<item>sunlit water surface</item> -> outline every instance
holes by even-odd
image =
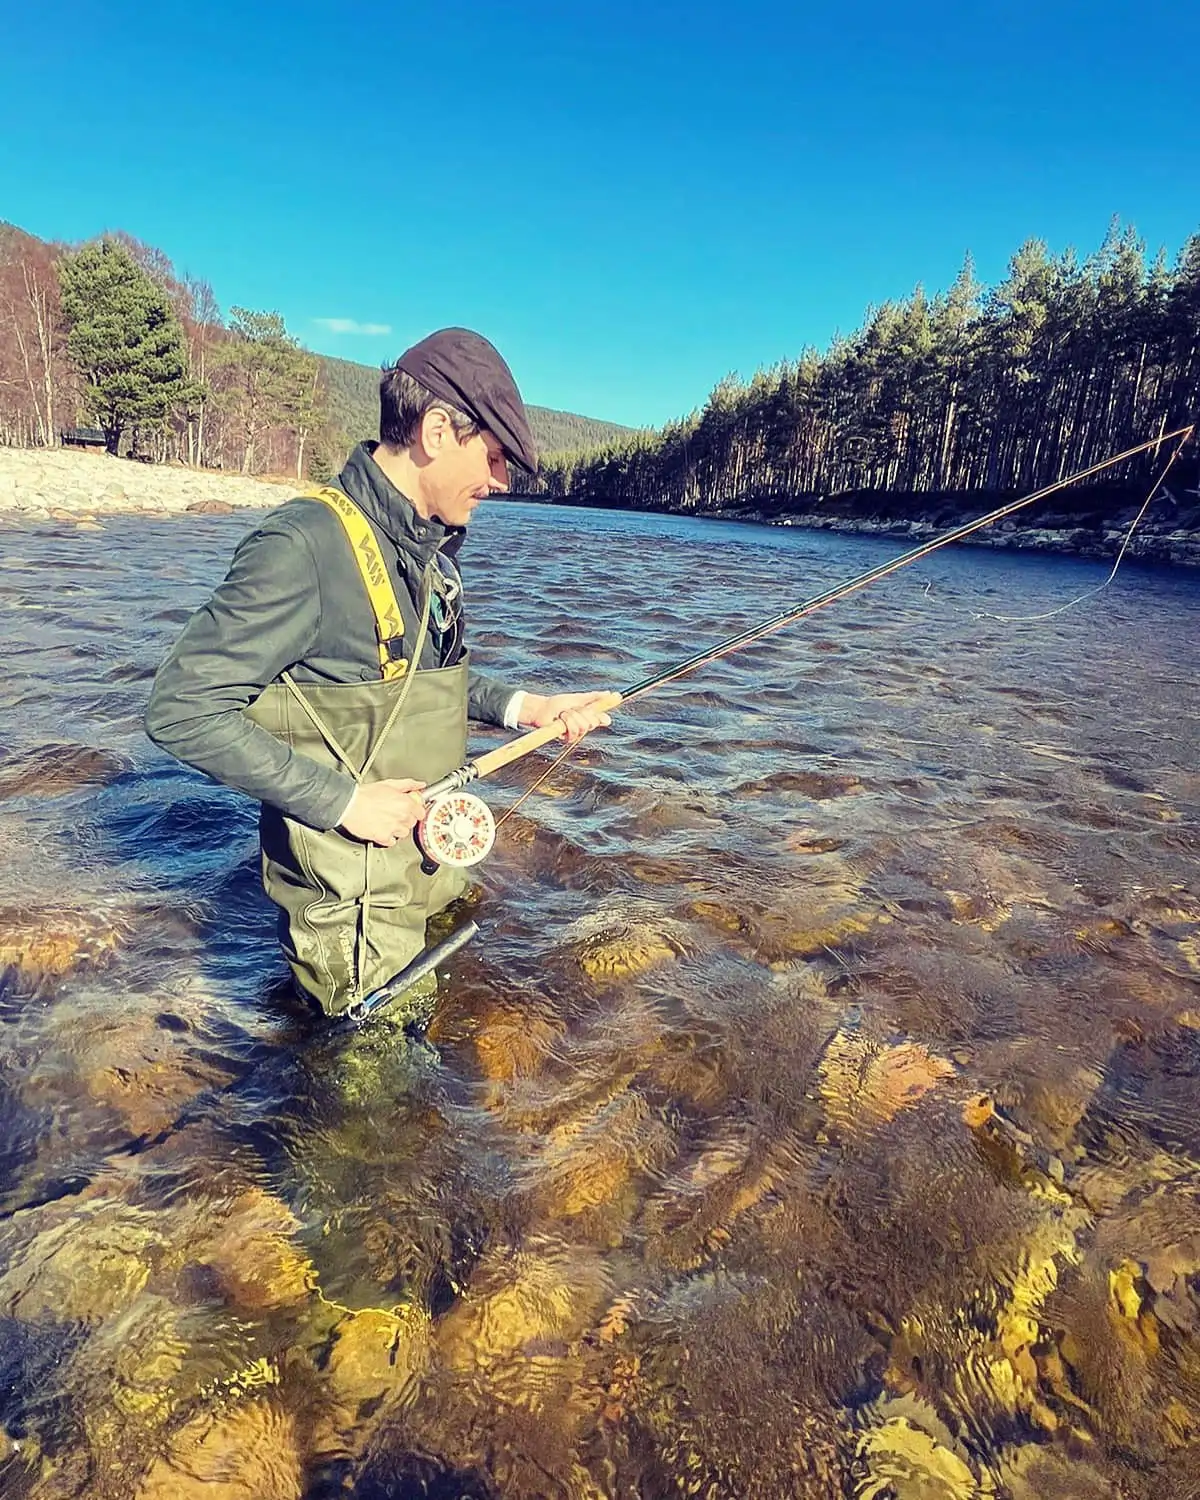
[[[1033,1500],[1200,1496],[1200,578],[1128,567],[1111,590],[1059,617],[1022,624],[1101,580],[1094,566],[972,551],[946,553],[636,705],[506,821],[472,907],[484,934],[452,964],[426,1044],[324,1034],[288,998],[257,873],[254,809],[151,750],[139,726],[152,671],[249,523],[237,516],[3,531],[0,926],[0,1495],[34,1497],[582,1497],[765,1496]],[[893,544],[750,527],[506,504],[479,517],[466,556],[476,662],[518,684],[619,687],[892,555]],[[547,763],[536,756],[487,791],[499,812]]]

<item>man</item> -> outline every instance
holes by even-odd
[[[467,717],[506,727],[540,727],[561,719],[568,740],[608,722],[602,693],[543,694],[503,686],[469,668],[464,643],[461,577],[455,559],[471,516],[483,499],[507,488],[510,461],[533,473],[538,461],[526,411],[508,366],[488,340],[465,329],[444,329],[410,348],[380,379],[380,442],[356,447],[333,487],[281,505],[241,542],[224,583],[193,616],[157,676],[145,717],[153,742],[187,763],[259,800],[264,886],[280,910],[280,941],[300,987],[328,1013],[337,1014],[402,969],[424,947],[426,919],[460,893],[466,883],[460,871],[425,865],[412,833],[425,811],[420,789],[465,760]]]

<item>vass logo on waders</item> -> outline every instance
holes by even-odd
[[[409,665],[402,653],[404,626],[397,599],[374,533],[367,519],[353,502],[340,491],[330,486],[306,492],[305,498],[320,500],[336,512],[346,532],[375,617],[381,673],[384,681],[398,680],[406,674]]]

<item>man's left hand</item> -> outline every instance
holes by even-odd
[[[611,720],[608,711],[620,702],[619,694],[609,692],[566,693],[551,695],[542,695],[526,691],[520,710],[520,724],[524,727],[537,728],[546,726],[560,718],[565,726],[565,739],[572,744],[594,728],[610,726]]]

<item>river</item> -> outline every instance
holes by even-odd
[[[1105,577],[1094,564],[979,551],[947,551],[631,707],[506,820],[469,909],[484,931],[452,964],[425,1042],[324,1033],[290,999],[257,875],[254,809],[153,751],[139,727],[151,675],[189,612],[220,577],[246,518],[119,518],[99,530],[7,529],[1,567],[0,879],[0,1497],[279,1500],[349,1493],[364,1497],[854,1497],[858,1500],[1149,1500],[1200,1492],[1200,577],[1128,565],[1098,597],[1038,620]],[[703,521],[502,503],[480,514],[464,556],[476,664],[517,684],[619,687],[889,557],[895,543]],[[535,756],[486,789],[499,813],[547,764]]]

